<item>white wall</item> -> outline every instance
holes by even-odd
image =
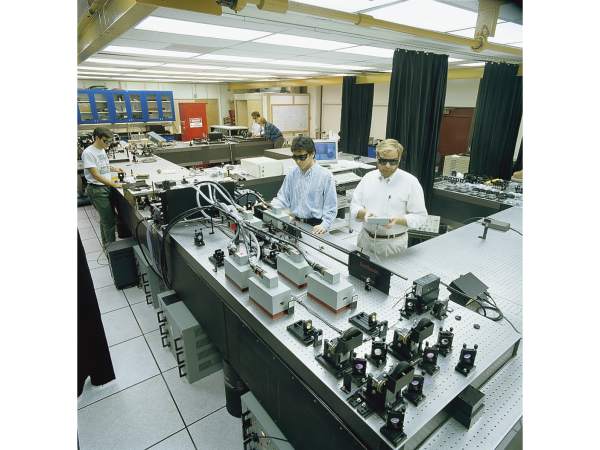
[[[446,93],[445,106],[452,107],[475,107],[479,83],[480,79],[469,79],[465,80],[448,80]],[[342,89],[342,85],[331,85],[329,86],[323,86],[323,96],[322,100],[323,104],[322,125],[323,130],[332,130],[336,132],[340,130],[341,109]],[[376,83],[374,86],[374,94],[370,136],[381,139],[385,138],[387,119],[388,100],[390,83]]]
[[[322,106],[321,127],[322,131],[327,131],[331,130],[337,134],[340,129],[341,110],[342,88],[342,84],[338,85],[327,85],[323,86],[322,101]]]

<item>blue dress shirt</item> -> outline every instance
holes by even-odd
[[[337,196],[332,173],[318,164],[314,164],[311,168],[304,173],[297,166],[292,169],[285,178],[276,198],[270,203],[275,207],[288,208],[295,217],[306,219],[313,218],[322,219],[321,225],[328,230],[337,214]]]
[[[276,126],[271,123],[266,122],[264,126],[263,135],[265,138],[270,140],[274,142],[277,138],[282,137],[282,133],[281,132]]]

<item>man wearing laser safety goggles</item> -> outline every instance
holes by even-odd
[[[365,175],[356,188],[353,195],[351,206],[351,217],[365,223],[357,239],[357,247],[366,253],[385,257],[401,253],[408,247],[408,228],[418,228],[426,222],[427,212],[424,201],[423,189],[415,176],[398,168],[404,148],[394,139],[386,139],[377,145],[377,171],[373,170]]]
[[[315,145],[311,138],[299,136],[294,138],[291,146],[292,156],[297,166],[292,169],[286,176],[277,196],[271,202],[271,206],[289,209],[291,214],[298,220],[313,226],[312,233],[323,234],[328,230],[337,214],[337,196],[333,174],[315,162]]]

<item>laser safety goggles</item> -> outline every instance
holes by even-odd
[[[308,158],[309,154],[307,153],[300,155],[292,155],[292,158],[296,161],[304,161]]]
[[[383,165],[390,164],[390,166],[393,166],[398,165],[400,160],[398,159],[391,159],[379,158],[378,156],[377,160],[378,164]]]

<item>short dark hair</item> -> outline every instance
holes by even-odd
[[[113,138],[114,133],[109,129],[105,127],[96,127],[93,131],[93,136],[95,139],[98,138]]]
[[[315,146],[314,142],[310,137],[302,136],[298,136],[293,139],[291,146],[291,151],[306,150],[310,154],[315,153]]]
[[[260,113],[258,111],[254,111],[251,113],[251,117],[255,119],[259,118],[260,117]]]

